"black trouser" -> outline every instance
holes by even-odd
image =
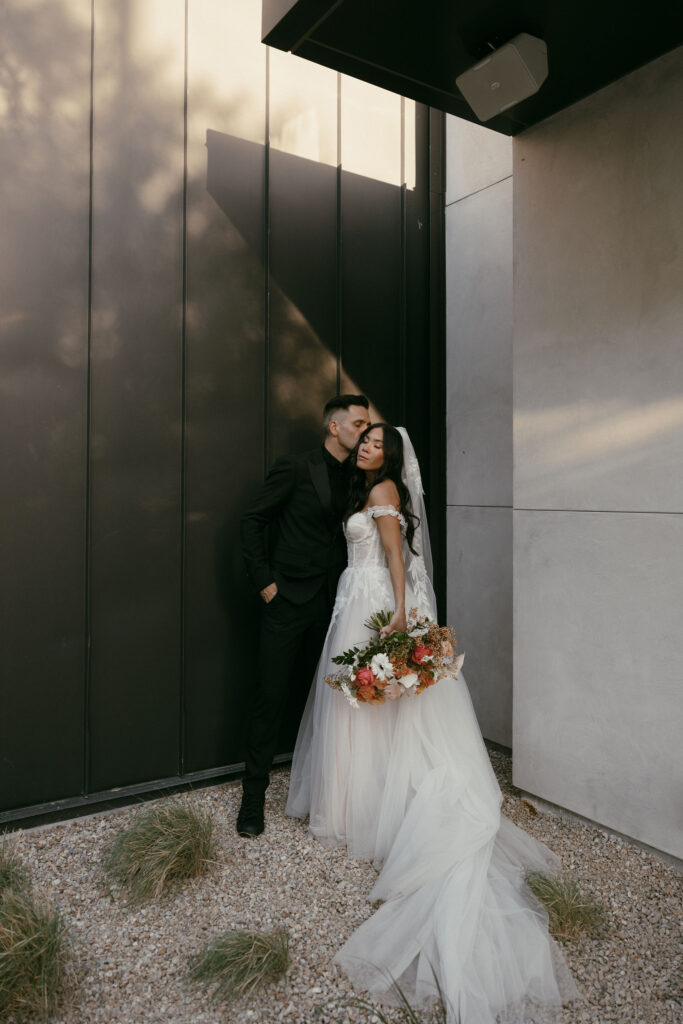
[[[253,702],[248,726],[246,766],[243,788],[246,794],[262,796],[268,786],[269,773],[276,750],[281,722],[288,701],[294,700],[302,707],[313,679],[331,616],[331,603],[327,586],[323,585],[313,598],[302,604],[293,604],[279,594],[269,603],[263,607],[259,645],[257,691]]]

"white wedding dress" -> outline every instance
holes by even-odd
[[[419,695],[356,708],[323,681],[336,668],[332,657],[371,638],[371,631],[363,624],[371,613],[394,606],[392,584],[375,518],[396,515],[405,531],[404,518],[391,506],[375,506],[350,516],[345,526],[349,563],[341,578],[329,630],[300,728],[293,759],[287,813],[302,818],[310,815],[310,831],[325,845],[346,845],[351,856],[371,859],[381,871],[368,900],[385,902],[349,939],[335,958],[356,985],[379,1000],[394,1001],[394,979],[412,1003],[434,999],[436,976],[447,1007],[449,1024],[480,1024],[563,1021],[561,1003],[579,996],[559,950],[547,933],[547,916],[523,883],[527,870],[558,871],[557,858],[500,814],[501,794],[484,746],[464,679],[443,679]],[[435,598],[423,559],[410,556],[406,543],[406,606],[436,620]]]

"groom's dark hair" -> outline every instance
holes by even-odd
[[[333,397],[326,404],[323,411],[323,427],[328,430],[330,422],[334,417],[334,413],[342,410],[346,410],[352,406],[361,406],[368,410],[369,402],[366,396],[362,395],[348,394],[341,394]]]

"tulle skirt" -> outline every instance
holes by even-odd
[[[394,604],[388,569],[349,568],[342,575],[330,627],[300,728],[293,760],[287,814],[310,819],[309,830],[325,845],[345,845],[351,856],[372,860],[381,872],[368,898],[385,902],[347,941],[335,958],[357,986],[380,1000],[393,1001],[396,981],[410,1001],[417,1004],[432,1000],[440,989],[447,1007],[449,1024],[481,1024],[562,1021],[561,1003],[579,997],[561,953],[547,932],[547,914],[524,884],[528,870],[558,871],[556,856],[500,814],[501,794],[481,736],[463,676],[442,680],[419,695],[376,706],[362,704],[355,708],[323,681],[336,668],[331,657],[370,638],[371,632],[364,624],[370,613]],[[432,588],[420,612],[436,618]],[[407,583],[406,606],[415,597]]]

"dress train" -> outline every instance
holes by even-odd
[[[440,987],[447,1009],[449,1024],[561,1024],[563,1003],[579,995],[560,951],[547,932],[547,914],[524,883],[527,870],[558,871],[558,858],[500,814],[502,797],[482,739],[464,678],[443,679],[419,695],[376,706],[353,707],[323,680],[335,668],[331,657],[372,636],[364,622],[372,612],[392,606],[394,593],[373,516],[398,513],[382,506],[353,515],[346,524],[350,563],[341,578],[330,627],[299,732],[292,767],[287,814],[309,819],[309,830],[326,845],[346,845],[351,856],[370,859],[382,870],[368,898],[383,905],[353,933],[335,957],[356,986],[381,1001],[395,1001],[394,980],[414,1006],[434,999]],[[406,577],[406,606],[436,619],[433,591],[425,572]]]

